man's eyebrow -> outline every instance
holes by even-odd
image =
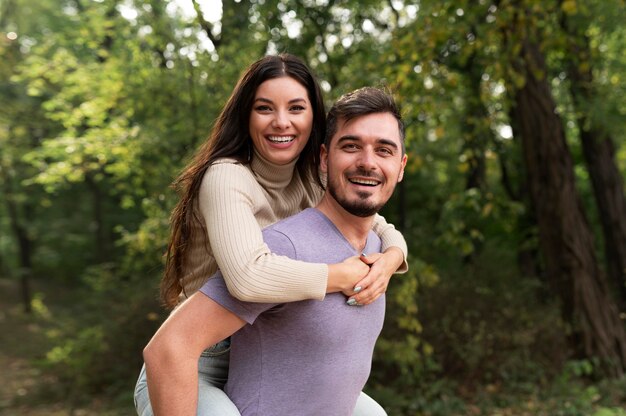
[[[360,137],[359,136],[351,135],[345,135],[340,137],[339,137],[337,141],[337,144],[339,144],[345,141],[359,141],[360,139]]]
[[[389,139],[383,138],[379,138],[377,141],[377,143],[389,146],[395,148],[393,149],[397,149],[399,148],[398,144],[394,141]]]
[[[394,141],[390,139],[382,138],[377,138],[376,143],[380,145],[380,144],[392,147],[395,149],[399,149],[399,148],[398,144]],[[337,144],[340,144],[345,141],[359,141],[361,140],[359,136],[353,135],[345,135],[341,137],[337,140]]]

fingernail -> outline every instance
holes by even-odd
[[[359,293],[362,289],[362,287],[360,286],[358,286],[353,289],[353,290],[355,293]]]
[[[367,257],[366,253],[362,252],[361,255],[363,257]]]
[[[350,306],[354,306],[358,303],[357,302],[354,298],[350,298],[345,302]]]

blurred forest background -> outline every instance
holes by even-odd
[[[403,231],[410,248],[410,273],[391,280],[385,329],[376,349],[372,375],[366,389],[393,415],[626,415],[626,203],[623,180],[626,169],[626,8],[624,0],[208,0],[0,0],[0,413],[8,415],[133,415],[132,390],[141,365],[141,350],[167,313],[156,301],[170,212],[177,198],[169,184],[205,137],[244,67],[265,54],[286,51],[303,57],[320,77],[328,105],[342,93],[364,85],[390,85],[400,102],[407,125],[409,162],[404,182],[383,214]]]

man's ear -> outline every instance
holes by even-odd
[[[398,178],[398,182],[401,182],[403,178],[404,172],[405,167],[407,162],[407,156],[405,153],[402,158],[401,165],[401,169]]]
[[[327,173],[327,163],[328,151],[325,144],[322,144],[320,148],[320,169],[323,173]]]

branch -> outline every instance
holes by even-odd
[[[197,15],[197,20],[201,27],[206,33],[208,37],[213,44],[216,50],[221,43],[221,39],[217,38],[212,31],[213,27],[211,23],[204,19],[202,11],[197,1],[196,0],[192,0],[193,5]]]
[[[327,38],[325,28],[326,30],[326,25],[319,22],[316,16],[312,16],[313,13],[307,13],[306,17],[307,17],[314,27],[320,38],[320,42],[319,45],[328,58],[328,65],[327,65],[329,77],[330,79],[328,80],[332,87],[336,87],[339,83],[338,77],[335,71],[331,61],[331,54],[326,43]],[[330,0],[328,5],[324,6],[324,10],[331,10],[331,9],[335,3],[335,0]],[[296,0],[296,4],[302,9],[307,10],[307,6],[304,5],[302,1]]]
[[[388,0],[388,4],[391,9],[393,14],[394,14],[396,22],[395,26],[398,27],[400,18],[399,12],[393,7],[393,3],[392,0]]]

